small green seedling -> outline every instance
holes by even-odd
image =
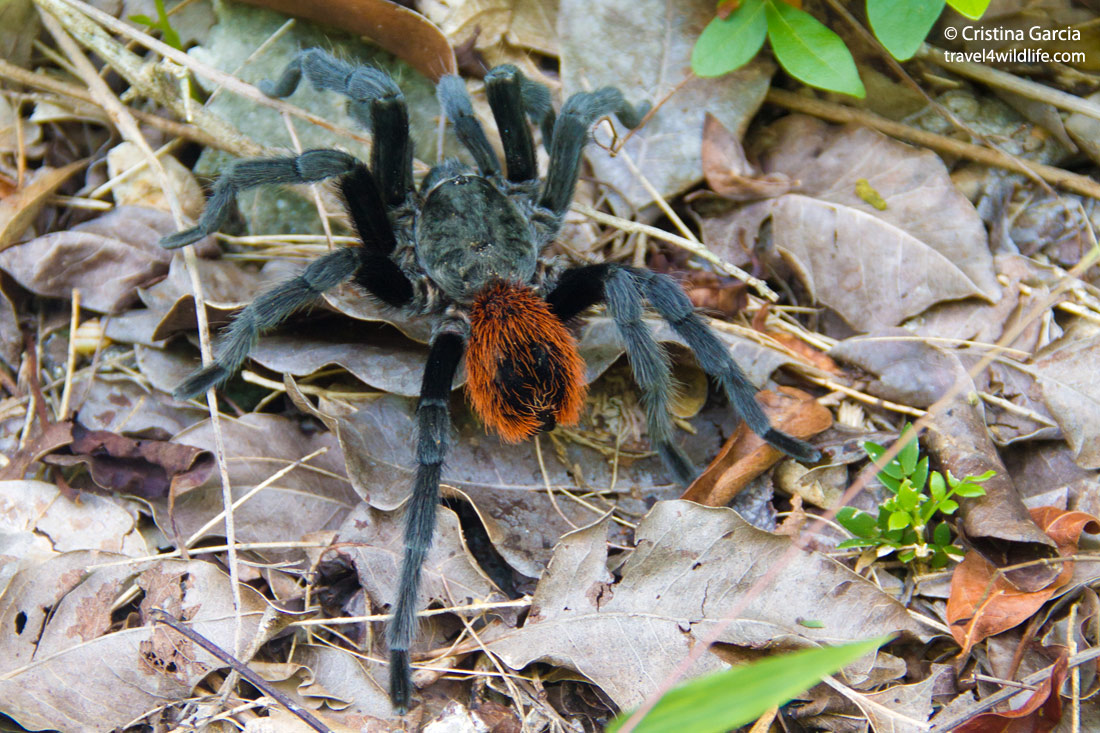
[[[131,22],[138,23],[160,31],[163,42],[178,50],[183,50],[181,39],[176,30],[172,28],[163,0],[155,0],[155,6],[158,17],[154,20],[143,14],[128,16]]]
[[[991,478],[995,472],[988,471],[980,476],[957,479],[948,471],[946,475],[929,471],[927,457],[921,458],[916,437],[908,424],[901,437],[912,436],[894,459],[884,465],[876,477],[892,495],[881,504],[877,517],[851,507],[844,507],[837,513],[837,521],[855,537],[838,544],[838,549],[855,548],[873,548],[878,558],[897,552],[898,559],[905,563],[916,562],[934,569],[944,567],[952,557],[961,558],[964,553],[962,548],[952,543],[951,529],[945,521],[936,521],[939,515],[953,515],[959,507],[956,497],[971,498],[985,495],[985,490],[979,484]],[[879,461],[887,449],[873,442],[865,442],[864,449],[873,460]]]

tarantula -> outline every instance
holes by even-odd
[[[806,462],[820,457],[815,448],[772,427],[754,398],[756,390],[695,310],[679,285],[666,275],[612,263],[566,268],[543,254],[558,232],[573,197],[590,126],[613,112],[626,127],[637,127],[644,112],[627,103],[617,88],[572,94],[556,116],[546,87],[528,79],[513,65],[491,69],[484,82],[505,151],[504,171],[474,113],[462,79],[444,75],[436,89],[443,111],[476,164],[476,172],[454,159],[437,164],[415,187],[406,103],[396,83],[382,70],[348,63],[317,49],[300,51],[276,82],[262,82],[260,91],[275,98],[291,95],[304,75],[316,87],[346,95],[354,119],[374,132],[370,166],[337,149],[308,150],[299,156],[237,161],[221,176],[196,227],[163,238],[160,244],[171,249],[193,243],[221,226],[238,191],[266,184],[299,184],[336,178],[361,245],[338,249],[314,261],[298,276],[263,293],[238,313],[220,339],[215,361],[188,378],[174,393],[180,399],[199,395],[236,373],[260,334],[348,279],[384,304],[435,319],[417,410],[416,473],[408,512],[399,589],[388,631],[391,700],[404,713],[411,698],[409,647],[414,635],[421,570],[434,533],[442,466],[448,449],[450,395],[455,374],[465,354],[468,395],[484,423],[507,441],[519,441],[578,420],[585,394],[583,363],[566,324],[594,304],[604,303],[620,334],[643,399],[651,441],[676,482],[689,485],[696,471],[676,443],[668,406],[672,385],[668,357],[641,320],[646,302],[671,324],[752,430],[781,451]],[[525,117],[540,126],[550,162],[545,181],[539,181],[533,137]]]

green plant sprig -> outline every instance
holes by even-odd
[[[783,0],[742,0],[727,17],[717,17],[707,25],[694,46],[691,62],[694,73],[702,77],[719,76],[742,67],[758,54],[766,39],[770,42],[775,59],[793,77],[811,86],[864,98],[866,93],[851,53],[838,35],[808,13]],[[947,4],[967,18],[976,19],[984,14],[991,0],[866,0],[867,17],[874,35],[897,60],[907,60],[917,52]],[[719,7],[728,4],[730,0],[720,0]]]
[[[873,548],[879,558],[896,552],[899,560],[905,563],[916,562],[934,569],[944,567],[951,558],[961,558],[965,550],[952,543],[951,529],[946,521],[936,521],[939,515],[951,516],[960,508],[956,498],[973,498],[985,495],[985,489],[979,485],[996,474],[992,470],[980,475],[957,479],[950,473],[929,472],[928,457],[921,458],[916,437],[908,424],[904,429],[902,439],[911,436],[897,456],[882,467],[876,477],[892,495],[880,505],[878,515],[874,516],[852,507],[844,507],[837,513],[837,521],[855,536],[838,544],[838,549],[857,548]],[[865,442],[863,448],[872,460],[879,461],[886,452],[884,447],[872,442]]]

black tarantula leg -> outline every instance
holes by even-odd
[[[673,478],[685,487],[695,479],[696,471],[691,462],[674,442],[674,426],[668,409],[673,387],[671,372],[667,355],[643,321],[644,305],[639,289],[629,268],[610,263],[573,269],[565,272],[556,287],[546,298],[553,312],[565,321],[601,300],[606,302],[608,310],[620,333],[633,374],[642,394],[642,401],[647,417],[647,427],[651,441]]]
[[[631,268],[632,272],[650,304],[672,327],[693,351],[702,369],[718,381],[730,402],[751,430],[777,449],[803,462],[814,462],[820,459],[820,452],[809,444],[774,428],[755,399],[757,390],[730,355],[728,350],[695,311],[691,302],[681,287],[667,275]]]
[[[237,371],[261,333],[274,327],[296,310],[316,300],[322,293],[351,278],[361,266],[362,249],[357,247],[345,247],[332,252],[314,261],[299,275],[272,289],[262,293],[236,315],[216,345],[217,356],[213,363],[189,376],[172,394],[178,399],[190,399],[221,383]]]
[[[296,157],[244,160],[233,163],[220,177],[214,187],[205,209],[195,227],[164,237],[159,242],[162,247],[173,249],[194,243],[218,229],[227,217],[231,203],[238,193],[247,189],[269,184],[293,184],[310,183],[348,174],[354,170],[358,162],[353,156],[339,151],[322,149],[307,151]]]
[[[808,462],[818,460],[821,454],[812,446],[773,428],[755,399],[756,388],[749,382],[721,342],[695,313],[692,304],[680,286],[668,276],[615,264],[603,264],[567,270],[546,299],[555,313],[565,321],[603,299],[623,338],[631,365],[643,393],[651,435],[660,454],[674,476],[682,483],[689,483],[695,473],[686,458],[671,442],[671,422],[667,416],[667,399],[670,387],[662,382],[669,377],[660,373],[652,352],[654,347],[659,348],[640,321],[642,295],[685,341],[695,354],[703,370],[718,380],[732,405],[753,431],[775,447],[799,460]],[[642,343],[647,337],[652,345]]]
[[[360,264],[354,278],[358,284],[379,299],[392,307],[400,307],[409,303],[414,296],[413,285],[390,256],[396,247],[396,238],[387,216],[387,211],[377,184],[366,166],[359,163],[354,170],[339,181],[346,208],[362,243],[360,250]]]
[[[407,711],[411,696],[411,673],[409,659],[409,647],[416,630],[416,617],[422,567],[430,547],[435,527],[442,465],[447,451],[450,431],[449,402],[453,379],[465,348],[465,339],[457,333],[443,332],[433,340],[426,364],[416,413],[418,428],[416,477],[406,517],[404,556],[401,568],[398,595],[388,629],[388,642],[390,650],[390,695],[394,708],[402,714]]]
[[[550,162],[547,177],[539,204],[560,216],[564,214],[572,201],[576,186],[582,152],[587,141],[589,128],[602,117],[614,113],[625,126],[632,129],[638,125],[648,108],[648,103],[636,108],[625,101],[620,90],[610,87],[604,87],[592,93],[584,92],[572,95],[565,103],[555,124],[550,149]]]
[[[318,48],[300,51],[276,81],[264,81],[259,84],[259,90],[268,96],[282,98],[294,92],[304,74],[315,88],[335,91],[349,98],[349,111],[360,124],[374,133],[370,167],[379,180],[384,200],[391,205],[403,203],[412,186],[412,147],[410,143],[407,107],[401,90],[388,74],[378,68],[349,64]]]
[[[511,182],[522,182],[537,178],[538,174],[534,146],[530,129],[524,114],[523,83],[526,77],[513,65],[502,65],[491,70],[485,78],[488,100],[496,121],[505,154],[507,177]]]
[[[437,88],[437,95],[446,117],[453,122],[458,139],[472,154],[480,174],[484,177],[500,173],[499,162],[489,143],[483,128],[476,118],[463,80],[455,75],[446,75],[441,78]]]

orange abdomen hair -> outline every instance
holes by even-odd
[[[559,425],[573,425],[578,421],[585,394],[584,364],[577,351],[575,339],[550,309],[547,303],[527,287],[498,282],[487,287],[476,298],[470,313],[471,333],[466,354],[467,387],[473,406],[487,426],[497,431],[506,442],[517,442]]]

